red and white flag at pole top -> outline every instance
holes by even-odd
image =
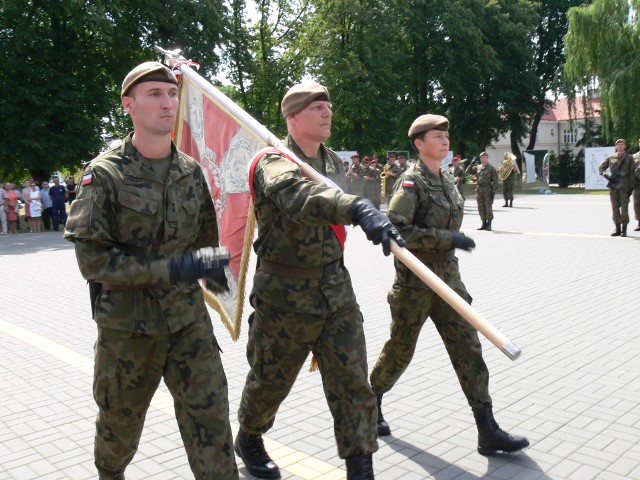
[[[254,223],[247,174],[248,164],[257,152],[268,145],[251,130],[247,128],[199,84],[192,80],[190,75],[181,75],[180,111],[175,138],[178,148],[198,161],[203,169],[215,207],[219,229],[220,245],[228,248],[231,256],[227,276],[230,291],[223,294],[206,295],[207,303],[221,314],[222,319],[234,339],[238,337],[244,299],[246,273],[253,237]]]

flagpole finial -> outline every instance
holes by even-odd
[[[200,65],[198,63],[191,60],[187,60],[182,54],[181,49],[167,50],[157,45],[153,47],[164,56],[162,62],[164,64],[173,70],[177,70],[183,65],[191,66],[199,69]]]
[[[186,58],[182,56],[182,52],[180,49],[168,50],[156,45],[154,47],[157,51],[163,55],[163,63],[169,67],[173,67],[177,63],[186,61]]]

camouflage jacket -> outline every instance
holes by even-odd
[[[611,172],[611,176],[618,175],[618,180],[612,189],[626,191],[634,189],[635,183],[635,163],[633,157],[626,152],[621,156],[615,153],[607,157],[599,166],[599,173],[604,174],[608,168]]]
[[[494,194],[498,187],[499,177],[497,171],[493,165],[488,163],[485,165],[479,165],[475,167],[475,169],[477,176],[477,182],[476,191],[479,192]]]
[[[258,227],[258,236],[254,244],[254,250],[259,257],[275,262],[292,266],[307,267],[323,266],[342,258],[342,249],[330,224],[351,224],[352,220],[347,211],[356,199],[354,195],[345,194],[334,188],[314,182],[303,176],[300,169],[295,163],[280,155],[266,155],[257,164],[253,178],[255,195],[254,202]],[[332,151],[321,145],[319,158],[307,158],[289,135],[286,145],[301,159],[313,167],[316,171],[333,181],[342,188],[344,187],[344,169],[341,158]]]
[[[395,184],[400,175],[403,173],[398,165],[395,164],[389,168],[388,175],[386,179],[385,190],[386,188],[386,195],[392,195]]]
[[[177,331],[197,319],[208,315],[198,282],[171,284],[166,259],[201,247],[218,245],[218,235],[215,211],[204,175],[196,161],[172,146],[173,162],[164,181],[158,178],[147,160],[141,157],[133,145],[130,134],[125,140],[92,161],[85,169],[76,200],[72,204],[64,238],[75,243],[77,260],[81,273],[92,285],[108,284],[116,288],[103,289],[93,298],[94,318],[98,324],[110,328],[156,335]]]
[[[452,166],[448,169],[449,173],[454,177],[454,184],[462,184],[466,183],[466,178],[464,168],[460,165],[458,165],[457,169]]]
[[[358,175],[356,176],[358,177],[348,176],[348,181],[350,193],[357,196],[364,196],[364,184],[365,186],[364,177],[366,172],[366,168],[360,163],[356,164],[351,164],[350,171]]]
[[[408,169],[398,180],[387,214],[405,240],[407,249],[415,253],[444,253],[453,248],[451,231],[459,231],[463,218],[464,199],[455,188],[453,176],[447,170],[441,170],[440,175],[435,175],[419,160],[416,164]],[[424,286],[422,282],[410,272],[406,266],[396,259],[395,266],[397,274],[396,278],[410,278],[409,283]]]
[[[633,155],[633,156],[635,163],[635,187],[633,187],[637,190],[640,190],[640,152],[637,153]]]

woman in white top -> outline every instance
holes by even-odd
[[[29,195],[30,216],[29,220],[30,232],[36,233],[41,231],[41,227],[42,223],[41,219],[42,213],[41,192],[39,190],[35,182],[32,182],[31,186],[30,197]]]

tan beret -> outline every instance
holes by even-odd
[[[616,140],[615,144],[617,145],[617,144],[621,143],[626,145],[626,141],[624,139],[620,138],[621,139]]]
[[[411,137],[416,134],[422,133],[433,129],[444,130],[448,130],[449,124],[447,118],[439,115],[426,114],[419,117],[413,122],[409,129],[408,134]]]
[[[164,65],[158,62],[144,62],[133,69],[127,74],[123,81],[121,91],[121,97],[126,96],[129,90],[135,85],[139,83],[153,81],[164,82],[178,85],[177,79],[171,70]]]
[[[281,106],[282,112],[285,117],[298,112],[302,110],[315,100],[330,101],[328,90],[323,85],[316,83],[305,83],[296,85],[290,88],[282,99]]]

